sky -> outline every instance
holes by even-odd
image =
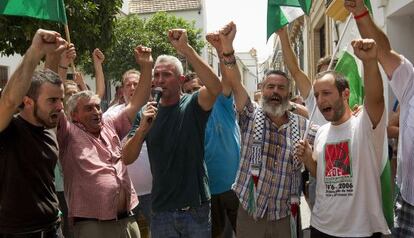
[[[215,31],[219,29],[230,21],[234,21],[237,27],[237,32],[234,44],[236,52],[243,51],[241,52],[246,52],[254,47],[258,53],[259,61],[263,60],[271,53],[272,49],[273,40],[269,38],[269,42],[267,45],[266,42],[267,0],[257,0],[253,1],[245,0],[204,0],[205,2],[207,22],[207,32]]]
[[[235,50],[237,52],[248,52],[250,49],[255,48],[258,54],[259,62],[264,60],[272,51],[272,38],[268,39],[270,43],[266,44],[266,34],[267,0],[257,0],[253,1],[247,0],[204,0],[206,11],[207,32],[210,32],[218,30],[230,21],[234,21],[237,27],[237,32],[234,44]],[[124,0],[123,9],[127,13],[128,5],[128,0]]]

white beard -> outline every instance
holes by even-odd
[[[289,101],[287,100],[283,101],[282,104],[276,106],[268,104],[267,102],[262,99],[260,101],[262,108],[264,112],[269,114],[274,117],[280,117],[284,115],[285,113],[289,108]]]

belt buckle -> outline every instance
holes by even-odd
[[[182,208],[178,209],[181,211],[186,211],[190,210],[191,207],[190,206],[187,206]]]
[[[117,216],[115,220],[118,221],[123,219],[128,218],[134,215],[135,214],[131,211],[128,211],[124,213],[117,214]]]

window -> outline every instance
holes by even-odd
[[[325,23],[319,30],[319,51],[320,49],[319,55],[320,57],[324,57],[325,55],[325,43],[326,45],[325,40]]]

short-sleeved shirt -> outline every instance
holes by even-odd
[[[54,170],[58,157],[58,145],[56,139],[56,133],[51,129],[35,126],[26,121],[19,116],[13,118],[5,130],[0,133],[0,233],[17,233],[33,231],[48,227],[57,222],[58,218],[58,201],[55,193],[54,178]]]
[[[236,121],[236,114],[233,103],[234,101],[233,96],[226,97],[221,93],[217,98],[207,124],[205,142],[205,160],[208,172],[210,189],[212,194],[219,194],[230,190],[235,178],[237,172],[240,159],[240,135],[239,128]]]
[[[326,124],[319,129],[316,135],[313,156],[317,161],[316,201],[312,211],[311,225],[317,229],[329,235],[343,237],[368,237],[377,231],[387,235],[389,232],[382,208],[380,177],[383,170],[384,148],[386,128],[385,112],[374,130],[365,107],[362,112],[339,125]]]
[[[208,182],[207,173],[204,161],[204,141],[206,125],[210,112],[203,110],[198,103],[198,93],[193,93],[195,94],[182,96],[177,104],[169,106],[160,106],[156,117],[149,132],[146,136],[146,140],[153,178],[152,195],[152,208],[154,212],[168,211],[188,207],[197,207],[210,199],[210,192],[208,186]],[[136,130],[139,126],[140,118],[140,114],[138,114],[133,127],[129,136],[133,136]]]
[[[58,139],[60,147],[60,159],[64,175],[64,181],[65,197],[68,204],[69,213],[69,217],[76,217],[93,218],[101,220],[108,220],[116,218],[118,211],[118,201],[121,190],[125,191],[126,197],[126,210],[132,210],[138,203],[138,199],[128,174],[127,169],[121,158],[121,139],[127,134],[131,127],[126,111],[123,111],[116,116],[103,119],[103,124],[98,138],[87,131],[82,124],[69,122],[64,115],[61,116],[58,127]]]

